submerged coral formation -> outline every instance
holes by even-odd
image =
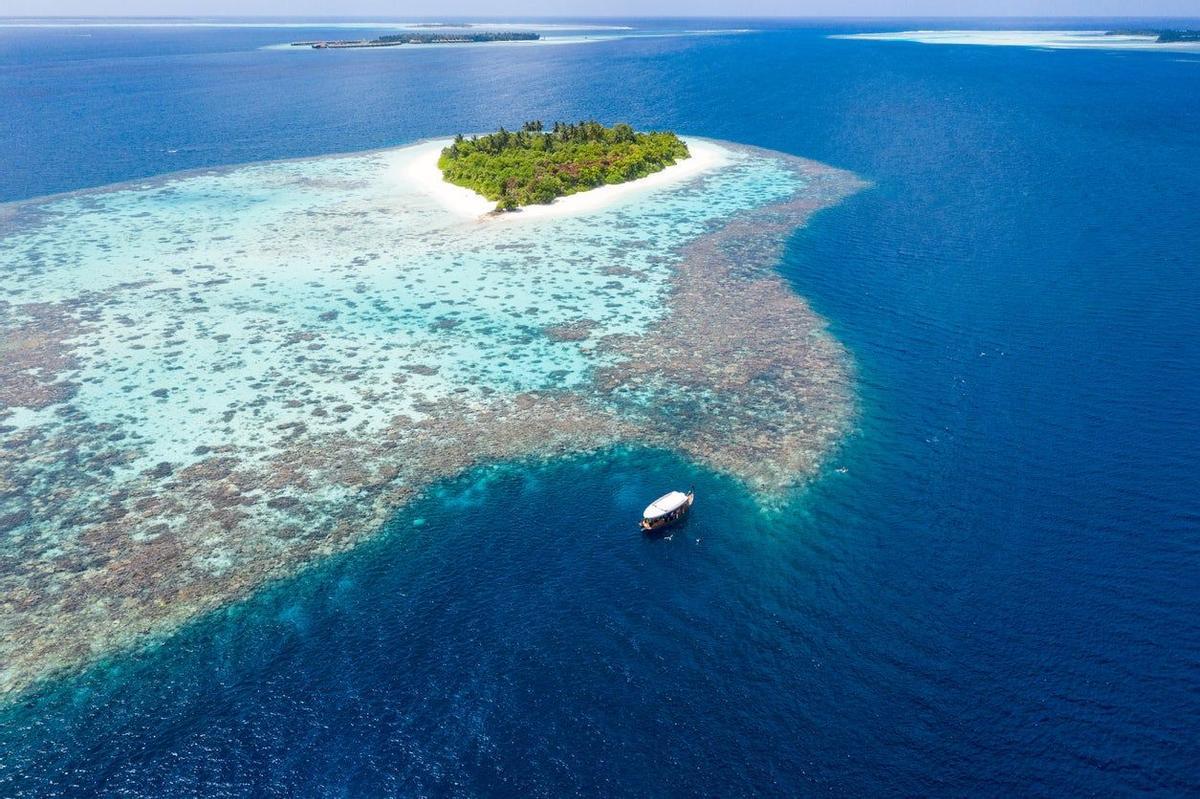
[[[435,481],[487,460],[590,451],[624,441],[674,448],[767,494],[803,481],[850,423],[852,400],[849,359],[818,318],[773,270],[787,236],[813,212],[836,202],[862,185],[850,174],[777,153],[727,146],[727,162],[715,172],[585,216],[506,224],[457,218],[396,177],[403,150],[247,166],[190,174],[7,206],[0,215],[0,268],[6,288],[0,311],[0,691],[12,692],[151,636],[372,534],[395,509]]]

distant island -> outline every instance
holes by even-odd
[[[1182,29],[1138,29],[1134,30],[1123,30],[1107,31],[1105,35],[1116,36],[1155,36],[1157,43],[1200,42],[1200,30]]]
[[[293,47],[310,47],[314,49],[338,49],[392,47],[407,44],[446,44],[535,41],[540,39],[540,34],[532,32],[483,32],[445,33],[408,32],[381,36],[374,39],[346,40],[309,40],[290,42]],[[423,27],[436,27],[432,23]]]
[[[672,131],[636,132],[628,124],[620,123],[607,127],[595,120],[573,124],[555,123],[550,131],[545,131],[541,121],[526,122],[519,131],[510,132],[502,128],[496,133],[467,139],[461,133],[442,153],[437,164],[448,182],[471,189],[497,203],[496,211],[512,211],[523,205],[549,203],[558,197],[583,191],[607,184],[617,184],[637,179],[661,170],[690,155],[686,144]]]

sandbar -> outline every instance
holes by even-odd
[[[828,38],[851,40],[898,41],[928,44],[1000,46],[1018,46],[1057,49],[1090,49],[1177,52],[1200,52],[1200,42],[1157,42],[1155,35],[1111,34],[1101,30],[916,30],[912,31],[846,34],[834,35]]]

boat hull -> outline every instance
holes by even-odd
[[[685,504],[681,505],[678,509],[669,514],[652,519],[643,518],[638,526],[644,533],[655,533],[675,526],[686,520],[694,502],[694,495],[689,493]]]

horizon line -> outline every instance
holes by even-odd
[[[1200,20],[1200,16],[1182,16],[1157,14],[1145,15],[1122,14],[1118,15],[1027,15],[1014,14],[961,16],[937,14],[898,16],[846,15],[776,15],[768,14],[746,15],[701,15],[697,16],[632,14],[624,15],[546,16],[418,15],[392,16],[380,15],[298,15],[294,16],[273,14],[225,15],[70,15],[57,14],[53,15],[0,15],[0,19],[9,20],[271,20],[351,21],[455,20],[483,22],[494,20],[563,20],[567,21],[644,19],[657,20],[731,19],[736,20],[768,19],[773,20],[917,20],[928,19],[951,20],[996,20],[1017,19],[1040,20],[1098,20],[1141,19]]]

